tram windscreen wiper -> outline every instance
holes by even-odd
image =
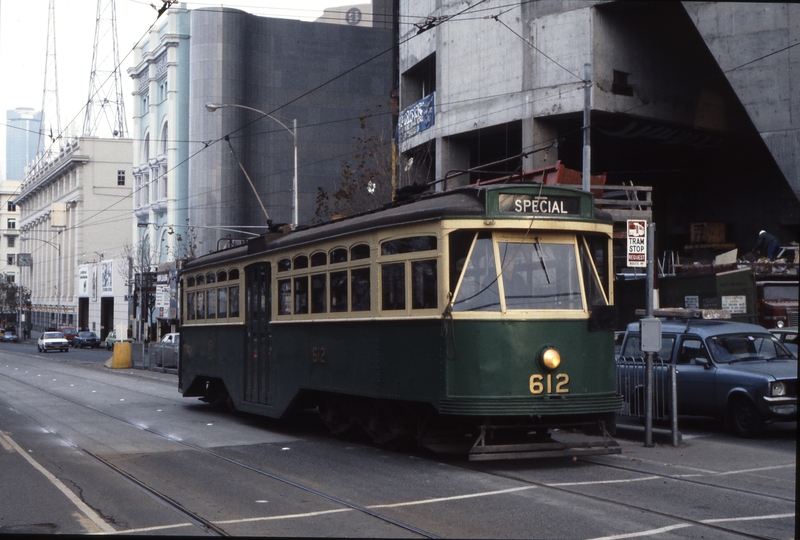
[[[542,250],[539,237],[535,237],[536,242],[535,245],[537,254],[542,267],[548,284],[551,284],[551,280],[550,280],[546,264],[542,254]]]

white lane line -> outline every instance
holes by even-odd
[[[286,519],[292,519],[318,516],[337,513],[350,512],[355,511],[350,508],[337,509],[296,514],[288,514],[273,516],[268,516],[252,518],[243,518],[232,520],[216,521],[212,522],[216,525],[234,524],[262,521]]]
[[[594,538],[590,540],[614,540],[647,536],[650,536],[672,531],[678,529],[690,527],[693,526],[690,524],[676,524],[678,525],[673,525],[656,529],[631,533]]]
[[[596,538],[590,540],[614,540],[648,536],[652,536],[678,529],[687,528],[693,526],[692,524],[678,524],[655,529]],[[795,513],[789,513],[785,514],[778,514],[755,516],[724,518],[720,518],[701,520],[699,523],[708,524],[749,521],[758,521],[762,520],[791,518],[795,517]]]
[[[399,503],[366,506],[370,509],[381,508],[390,508],[417,505],[445,502],[480,497],[490,496],[516,492],[533,489],[536,489],[536,486],[524,486],[520,487],[488,492],[483,492],[457,496],[418,500]]]
[[[781,469],[790,468],[796,467],[796,464],[788,464],[784,465],[774,466],[733,471],[729,471],[717,473],[715,476],[720,476],[736,474],[743,474],[747,473],[758,472]]]
[[[12,439],[4,433],[0,432],[0,436],[15,450],[31,464],[34,468],[40,472],[76,506],[100,531],[88,531],[95,532],[112,533],[117,531],[108,524],[91,508],[82,501],[57,478],[36,461],[26,452]]]
[[[594,485],[606,484],[627,483],[645,481],[662,479],[664,477],[656,476],[649,476],[640,478],[598,481],[576,482],[546,484],[547,487],[566,487],[571,486]]]
[[[788,513],[786,514],[779,514],[756,516],[732,518],[722,518],[703,520],[700,522],[709,524],[714,523],[733,522],[746,521],[750,521],[774,519],[778,519],[791,518],[795,517],[795,513]]]

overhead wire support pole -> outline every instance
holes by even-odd
[[[588,192],[591,187],[591,161],[590,126],[591,97],[592,81],[592,70],[591,63],[586,62],[584,66],[584,100],[583,123],[583,151],[582,174],[582,190]]]

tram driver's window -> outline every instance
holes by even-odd
[[[360,268],[351,270],[351,295],[352,311],[370,311],[371,307],[370,292],[370,268]]]
[[[381,268],[381,288],[382,292],[381,301],[381,309],[386,310],[404,310],[406,306],[405,299],[405,263],[397,263],[393,264],[384,264]]]
[[[412,309],[429,309],[438,307],[437,295],[437,267],[436,260],[411,261],[411,281],[412,303]]]
[[[463,264],[463,275],[453,307],[454,311],[500,311],[500,305],[499,289],[491,233],[483,233],[476,238],[470,259]]]

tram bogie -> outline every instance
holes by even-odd
[[[324,422],[336,433],[359,428],[380,442],[408,436],[432,448],[444,448],[450,443],[425,443],[449,438],[460,443],[470,433],[485,445],[487,438],[543,442],[549,428],[560,426],[596,427],[599,421],[608,426],[622,403],[615,389],[614,336],[608,313],[613,310],[610,224],[594,218],[591,194],[558,187],[508,185],[447,192],[369,214],[285,234],[269,234],[254,242],[187,263],[181,275],[182,321],[180,384],[182,394],[272,417],[283,417],[297,407],[317,407]]]

